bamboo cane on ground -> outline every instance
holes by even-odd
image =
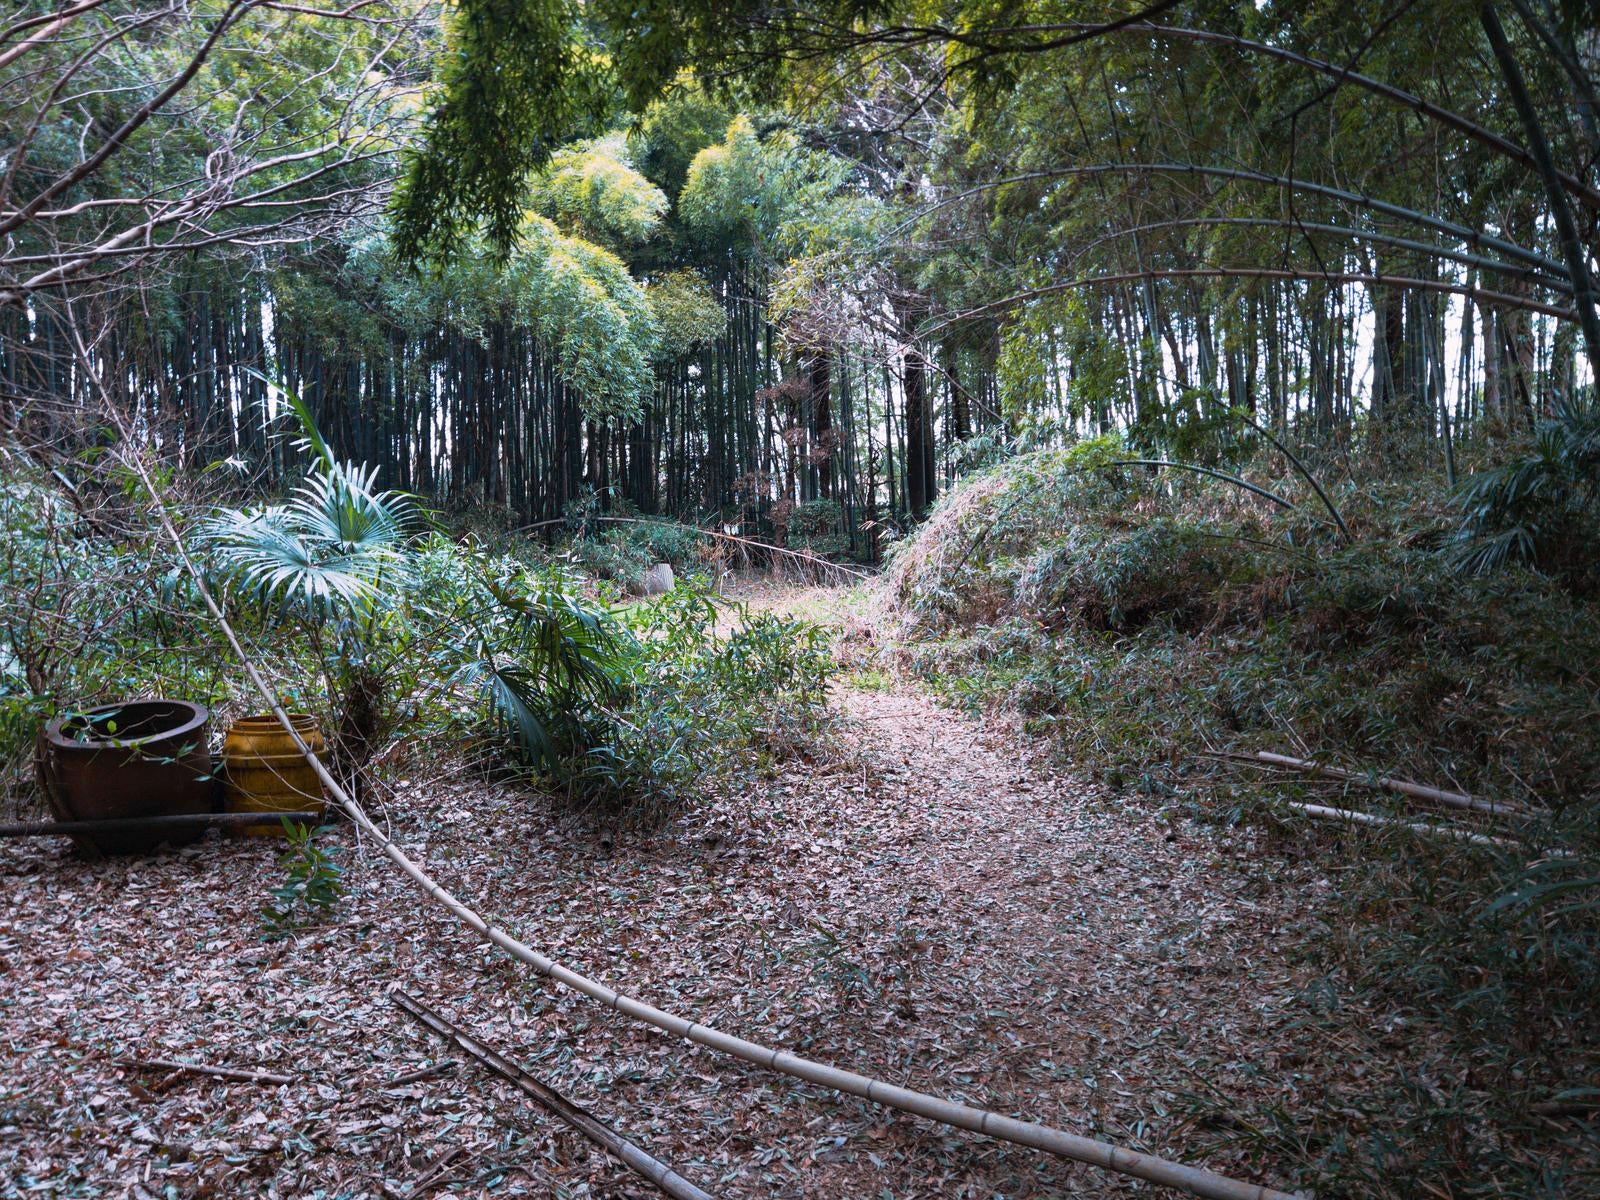
[[[0,825],[0,839],[54,836],[68,836],[97,833],[152,832],[170,830],[174,833],[189,832],[198,827],[244,828],[281,825],[285,818],[300,824],[318,824],[324,819],[321,813],[208,813],[96,819],[6,823]]]
[[[117,1065],[133,1069],[197,1075],[234,1081],[283,1086],[294,1083],[294,1076],[251,1069],[213,1066],[161,1059],[118,1059]]]
[[[1457,842],[1468,842],[1476,846],[1493,846],[1498,850],[1516,850],[1523,847],[1523,843],[1508,837],[1497,837],[1457,826],[1431,826],[1425,821],[1404,821],[1393,816],[1381,816],[1375,813],[1365,813],[1357,808],[1335,808],[1329,805],[1308,805],[1297,800],[1285,800],[1286,805],[1319,821],[1343,821],[1354,826],[1372,826],[1376,829],[1405,829],[1425,837],[1453,838]],[[1543,851],[1551,858],[1570,858],[1571,851],[1556,849]]]
[[[395,986],[389,993],[393,1002],[433,1033],[450,1042],[488,1069],[516,1086],[550,1113],[614,1155],[630,1169],[676,1200],[714,1200],[711,1196],[690,1181],[530,1074],[516,1063],[475,1039],[412,996]]]
[[[1509,802],[1497,801],[1432,787],[1401,779],[1351,771],[1317,762],[1265,751],[1257,751],[1247,755],[1225,755],[1228,757],[1296,771],[1313,776],[1357,784],[1458,809],[1493,814],[1526,815],[1524,807]]]

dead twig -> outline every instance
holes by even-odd
[[[289,1085],[295,1081],[292,1076],[241,1068],[221,1067],[159,1059],[117,1059],[116,1065],[140,1070],[169,1072],[198,1075],[245,1082],[279,1085]]]
[[[386,1086],[393,1087],[414,1083],[454,1070],[459,1064],[458,1060],[448,1059],[435,1064],[398,1075],[388,1081]]]

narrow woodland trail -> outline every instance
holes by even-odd
[[[1006,726],[955,714],[914,691],[860,690],[845,680],[833,697],[841,718],[830,738],[747,785],[713,797],[654,834],[607,837],[543,799],[440,768],[420,753],[382,789],[393,834],[447,884],[534,945],[633,994],[732,1031],[895,1081],[1263,1182],[1283,1183],[1237,1139],[1271,1109],[1317,1112],[1337,1084],[1301,1071],[1310,1044],[1330,1034],[1304,1019],[1311,969],[1278,952],[1315,922],[1316,881],[1298,896],[1262,877],[1242,832],[1224,836],[1109,795],[1031,754]],[[329,924],[277,941],[262,940],[258,911],[280,876],[274,847],[255,840],[207,841],[177,853],[88,864],[49,841],[0,844],[0,1180],[57,1194],[339,1196],[643,1196],[647,1188],[470,1065],[399,1085],[394,1079],[446,1056],[384,998],[400,982],[719,1196],[892,1197],[1150,1194],[1148,1187],[841,1098],[656,1035],[534,977],[458,932],[346,828],[339,832],[352,889]],[[117,1065],[121,1058],[163,1058],[282,1071],[295,1082],[273,1087],[145,1072]],[[1400,1043],[1348,1006],[1337,1034],[1380,1056]]]

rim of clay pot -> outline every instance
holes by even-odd
[[[229,724],[230,729],[245,726],[268,726],[281,729],[281,723],[274,714],[259,714],[237,718]],[[316,724],[317,720],[313,714],[292,712],[287,714],[292,724],[296,726]]]
[[[68,750],[91,750],[136,748],[154,741],[170,739],[197,732],[209,721],[210,713],[206,707],[189,701],[154,698],[148,698],[101,705],[57,716],[46,727],[46,739],[51,745]],[[157,707],[176,711],[173,715],[184,714],[183,720],[139,737],[95,736],[76,737],[67,732],[68,727],[88,733],[98,716],[130,713],[130,722],[138,719],[137,709]]]

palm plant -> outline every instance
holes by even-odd
[[[457,649],[461,661],[447,681],[476,690],[488,703],[498,722],[525,757],[538,766],[553,767],[583,737],[582,709],[606,704],[620,695],[635,643],[602,612],[587,605],[571,578],[554,566],[536,574],[519,568],[480,572],[479,580],[490,601],[464,622],[468,637]]]
[[[283,503],[250,510],[221,509],[202,525],[202,538],[210,546],[224,578],[239,591],[284,610],[296,609],[315,617],[364,616],[369,620],[404,583],[408,564],[402,550],[410,529],[416,522],[412,501],[399,493],[374,490],[376,470],[328,459]]]
[[[438,538],[419,555],[410,536],[424,522],[411,496],[376,489],[376,469],[335,460],[299,399],[285,393],[302,426],[316,462],[303,484],[283,503],[246,510],[221,509],[204,523],[201,532],[219,572],[235,591],[302,625],[321,660],[339,727],[338,744],[351,766],[362,762],[390,721],[384,700],[403,664],[423,658],[412,651],[431,644],[442,690],[463,687],[476,692],[522,753],[536,764],[551,765],[575,748],[583,723],[573,718],[585,704],[601,704],[618,693],[627,669],[629,639],[585,602],[573,581],[554,569],[536,575],[508,560],[493,560]],[[444,581],[440,597],[429,594],[433,575]]]
[[[603,705],[621,692],[638,644],[584,599],[576,584],[556,567],[533,573],[511,559],[496,559],[438,536],[415,545],[411,534],[425,523],[413,497],[376,488],[376,469],[336,460],[299,397],[276,388],[298,419],[315,462],[305,481],[282,503],[247,510],[219,509],[201,528],[219,573],[237,592],[305,628],[321,660],[340,728],[338,743],[349,766],[363,762],[392,718],[385,695],[422,663],[434,670],[439,691],[473,691],[523,756],[537,765],[552,767],[565,755],[586,749],[583,708]]]
[[[221,509],[203,523],[201,533],[223,578],[239,593],[302,623],[323,663],[323,673],[339,725],[338,746],[347,762],[359,764],[383,733],[387,676],[374,655],[386,634],[403,626],[399,612],[412,573],[406,543],[419,518],[414,502],[402,493],[375,489],[376,470],[336,460],[300,408],[318,463],[287,501],[250,510]]]

